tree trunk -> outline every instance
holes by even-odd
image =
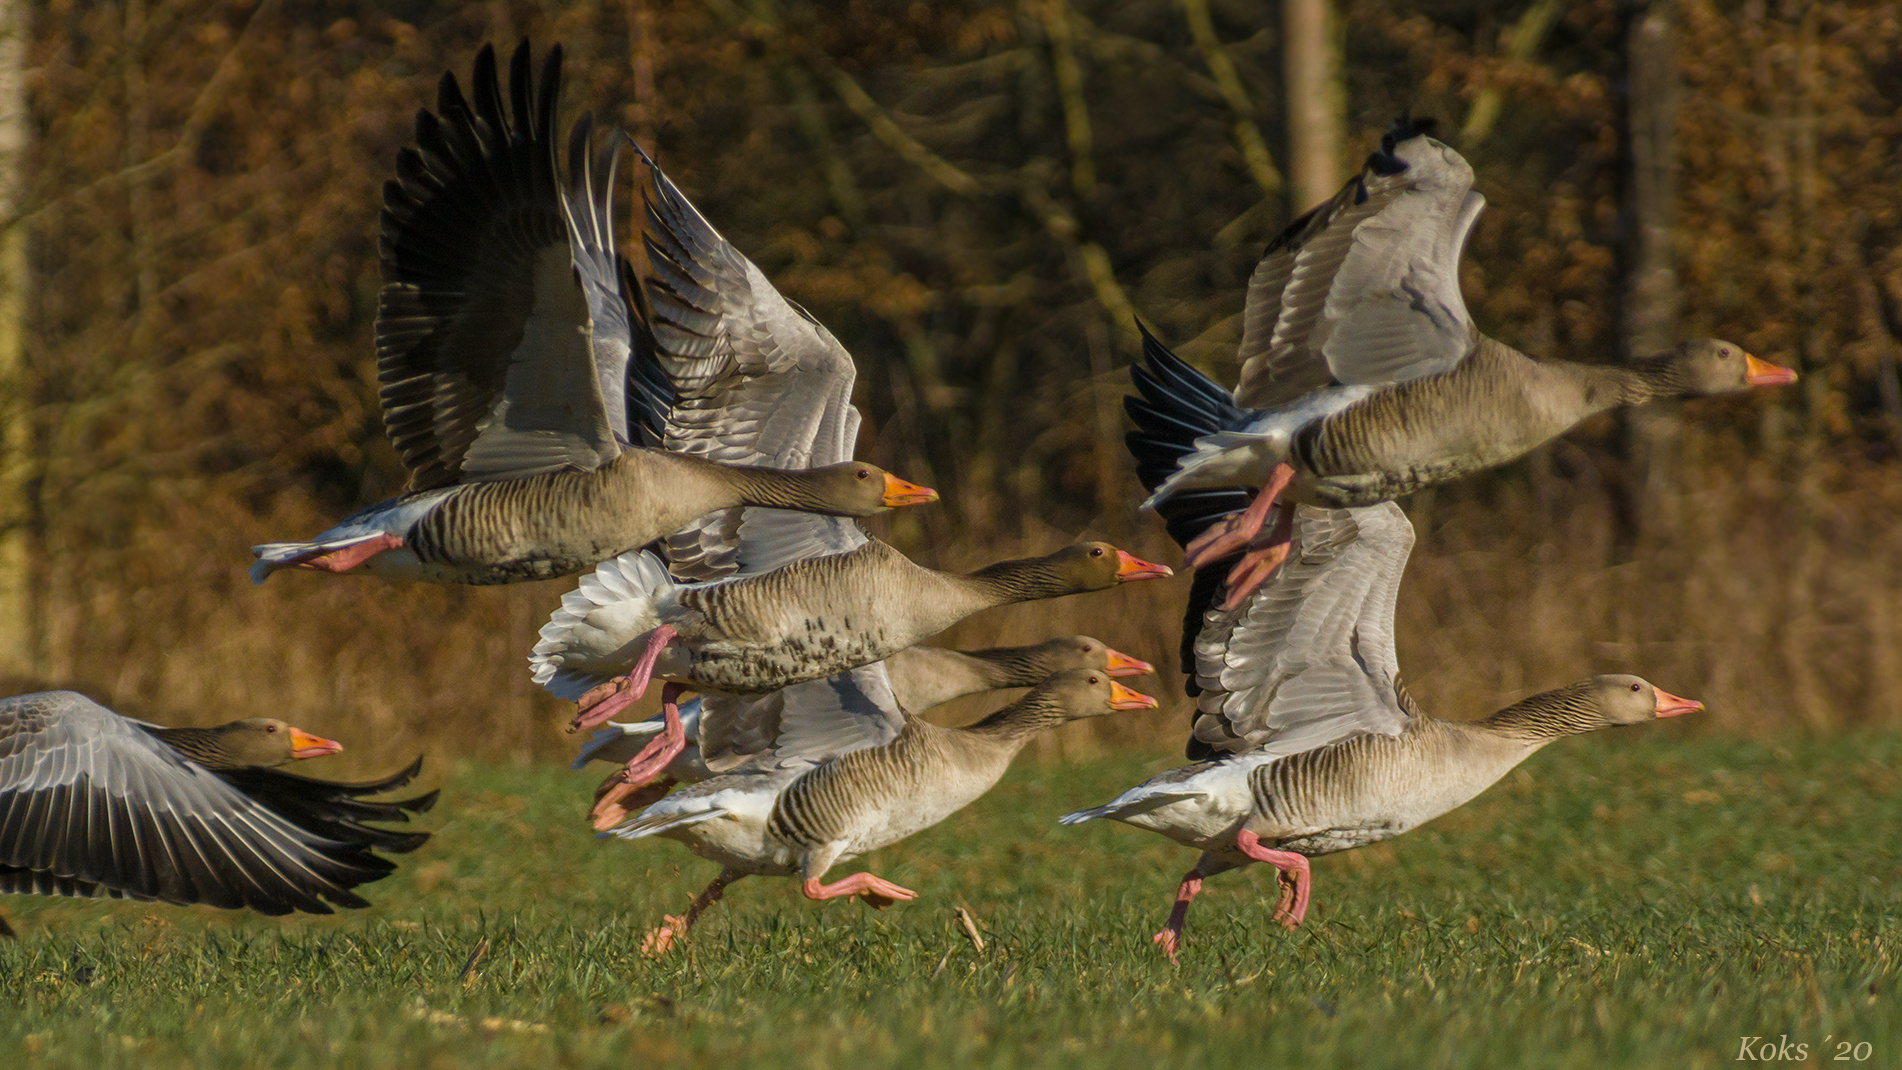
[[[0,0],[0,225],[6,228],[0,232],[0,670],[28,676],[35,661],[30,574],[33,513],[29,486],[32,452],[30,386],[24,362],[28,285],[25,224],[13,221],[24,209],[31,130],[26,83],[30,7],[27,0]]]
[[[1656,355],[1675,344],[1679,300],[1673,253],[1678,81],[1673,0],[1656,0],[1633,12],[1628,37],[1626,123],[1628,169],[1623,207],[1626,273],[1622,313],[1627,355],[1634,357]],[[1641,528],[1638,518],[1671,508],[1679,417],[1675,402],[1661,402],[1625,411],[1627,513],[1620,534],[1622,557],[1631,551]],[[1670,515],[1657,515],[1661,524],[1672,524]]]
[[[1284,0],[1283,11],[1291,213],[1297,215],[1334,195],[1341,183],[1340,166],[1343,140],[1344,93],[1331,3],[1326,0]]]

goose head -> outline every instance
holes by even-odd
[[[1119,711],[1156,708],[1159,702],[1154,698],[1126,687],[1114,680],[1106,669],[1076,668],[1054,674],[1038,685],[1023,701],[1024,705],[1043,709],[1060,722],[1107,715]]]
[[[1712,338],[1701,338],[1681,342],[1665,360],[1682,393],[1689,396],[1704,396],[1740,391],[1753,387],[1786,385],[1796,381],[1797,373],[1793,370],[1761,360],[1734,343]]]
[[[1086,542],[1067,547],[1042,559],[1075,592],[1102,590],[1127,582],[1172,576],[1170,567],[1145,561],[1104,542]]]
[[[838,515],[860,517],[871,516],[890,509],[936,502],[940,497],[934,489],[909,482],[875,465],[865,462],[850,462],[811,469],[805,472],[805,491],[812,503]]]
[[[280,766],[292,761],[334,754],[344,749],[340,743],[311,734],[275,718],[250,718],[227,723],[210,730],[223,760],[220,764],[235,768]]]
[[[1052,638],[1028,648],[1027,666],[1038,681],[1053,674],[1071,669],[1094,669],[1106,671],[1111,677],[1125,677],[1153,673],[1153,665],[1110,648],[1101,641],[1089,636],[1074,635]]]
[[[1636,676],[1625,674],[1609,674],[1591,678],[1580,685],[1586,689],[1589,704],[1595,706],[1606,727],[1627,726],[1704,709],[1702,702],[1673,695]]]

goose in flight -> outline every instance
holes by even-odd
[[[614,242],[612,199],[620,134],[597,155],[590,116],[581,116],[568,137],[568,185],[557,174],[556,113],[562,49],[551,49],[536,88],[526,41],[510,62],[509,93],[504,98],[493,48],[484,46],[475,62],[471,101],[451,73],[441,79],[436,110],[417,113],[415,145],[399,153],[396,178],[385,185],[380,248],[383,278],[376,329],[384,426],[412,475],[406,493],[363,510],[309,541],[255,546],[254,582],[286,567],[453,584],[499,584],[571,575],[668,535],[715,510],[747,504],[860,517],[936,500],[935,493],[845,454],[832,464],[790,471],[663,449],[660,427],[673,397],[635,304],[639,287]]]
[[[1371,505],[1511,461],[1600,411],[1664,397],[1698,397],[1794,382],[1796,375],[1717,338],[1692,339],[1661,355],[1596,364],[1535,359],[1478,332],[1461,295],[1458,263],[1485,200],[1472,190],[1473,170],[1457,152],[1428,136],[1429,123],[1401,120],[1338,195],[1298,219],[1271,243],[1247,285],[1239,383],[1230,394],[1154,344],[1147,366],[1131,369],[1142,396],[1127,403],[1142,432],[1168,436],[1192,426],[1195,444],[1150,486],[1149,508],[1191,489],[1260,488],[1246,508],[1213,524],[1188,543],[1184,562],[1199,569],[1241,554],[1229,572],[1226,605],[1236,606],[1286,557],[1291,513],[1284,509],[1266,536],[1261,532],[1276,501],[1343,507]]]

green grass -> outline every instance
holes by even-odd
[[[662,912],[678,910],[714,869],[670,842],[595,842],[578,819],[596,774],[497,767],[455,769],[430,824],[441,834],[370,893],[377,907],[334,917],[279,920],[198,910],[8,899],[20,940],[0,947],[0,1067],[365,1066],[1198,1066],[1716,1066],[1734,1063],[1742,1036],[1787,1037],[1830,1066],[1836,1042],[1868,1043],[1866,1066],[1902,1066],[1897,955],[1902,946],[1902,737],[1756,743],[1697,737],[1664,727],[1557,744],[1469,807],[1395,842],[1315,863],[1316,909],[1295,934],[1269,923],[1274,883],[1261,867],[1212,879],[1191,916],[1180,969],[1170,967],[1148,944],[1192,855],[1154,836],[1107,823],[1062,830],[1052,820],[1169,764],[1152,756],[1021,766],[988,798],[934,830],[870,858],[868,867],[923,894],[879,915],[851,903],[807,904],[786,880],[746,880],[707,916],[682,957],[650,963],[633,949]],[[986,932],[981,955],[958,932],[951,908],[967,905]]]

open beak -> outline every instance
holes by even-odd
[[[291,731],[292,759],[306,759],[334,754],[344,750],[343,745],[335,741],[316,736],[292,726]]]
[[[1154,672],[1153,666],[1146,662],[1109,648],[1107,652],[1107,671],[1111,677],[1120,677],[1142,675]]]
[[[929,503],[939,500],[938,492],[931,488],[911,483],[888,473],[884,476],[885,482],[882,504],[889,508],[895,508]]]
[[[1109,706],[1114,710],[1128,710],[1154,708],[1159,705],[1158,699],[1125,687],[1112,680],[1110,684],[1111,694]]]
[[[1746,373],[1746,382],[1752,386],[1775,386],[1788,385],[1797,381],[1798,375],[1795,370],[1772,364],[1747,353],[1745,355]]]
[[[1700,701],[1676,696],[1654,687],[1656,716],[1660,718],[1675,716],[1704,709],[1704,705]]]
[[[1167,566],[1144,561],[1119,549],[1118,554],[1119,567],[1116,574],[1119,582],[1126,582],[1145,579],[1168,577],[1173,575],[1173,571]]]

